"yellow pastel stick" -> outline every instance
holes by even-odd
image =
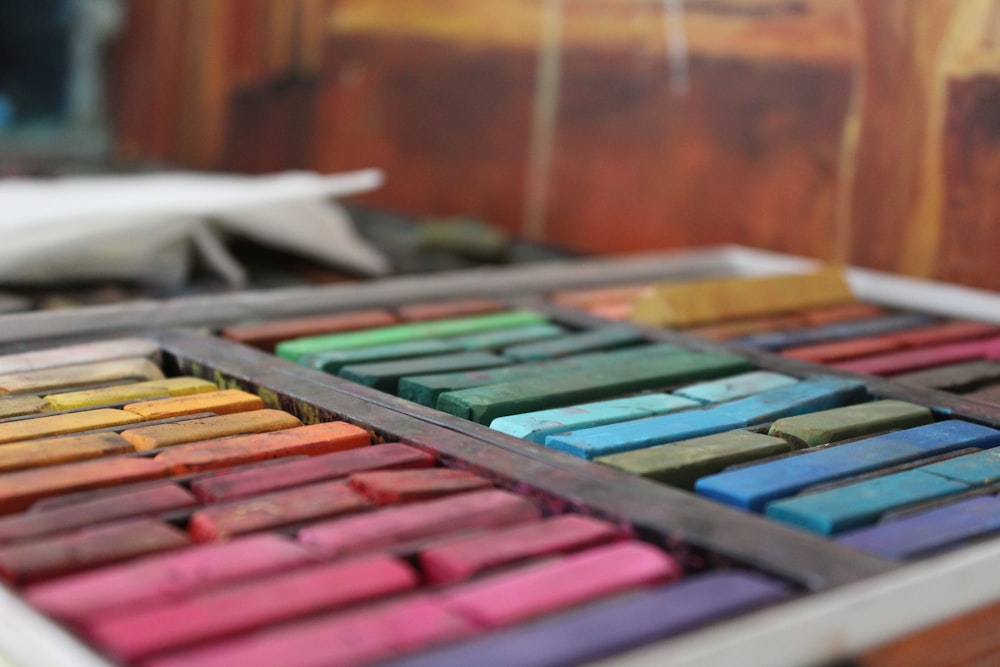
[[[249,412],[195,419],[123,430],[121,436],[141,451],[205,440],[246,434],[267,432],[302,426],[302,422],[291,414],[278,410],[265,409]]]
[[[156,420],[207,412],[221,415],[263,409],[263,401],[260,397],[240,390],[222,390],[198,394],[168,398],[129,404],[122,407],[126,411],[136,413],[148,420]]]
[[[162,396],[178,396],[218,390],[215,384],[198,378],[183,376],[179,377],[92,389],[48,395],[44,398],[53,410],[66,410],[133,401]]]
[[[75,435],[7,444],[0,447],[0,473],[79,461],[135,451],[134,447],[118,434],[106,432],[80,435]]]
[[[157,365],[145,358],[125,359],[95,362],[10,374],[0,375],[0,395],[9,394],[40,394],[86,386],[113,383],[132,382],[163,379],[163,373]]]
[[[139,415],[116,409],[105,408],[99,409],[13,421],[0,424],[0,444],[16,442],[91,430],[121,426],[143,421]]]

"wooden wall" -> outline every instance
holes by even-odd
[[[1000,289],[1000,142],[1000,0],[170,0],[130,0],[130,26],[113,55],[120,157],[253,172],[290,168],[338,170],[377,165],[387,170],[388,184],[369,201],[417,214],[464,214],[484,217],[512,232],[591,252],[640,250],[733,242]]]

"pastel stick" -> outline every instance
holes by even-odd
[[[556,339],[519,345],[506,348],[503,352],[504,356],[520,362],[547,360],[587,352],[639,343],[644,340],[644,336],[632,326],[610,326],[565,335]]]
[[[504,348],[509,346],[557,338],[565,334],[566,330],[556,324],[535,324],[518,327],[509,328],[462,336],[446,339],[450,342],[468,351],[489,350]]]
[[[120,338],[79,344],[65,345],[57,347],[0,356],[0,373],[21,373],[50,368],[133,357],[140,357],[154,359],[159,356],[159,346],[155,342],[140,338]]]
[[[245,413],[230,414],[148,426],[141,426],[123,431],[120,435],[141,451],[224,437],[273,431],[298,427],[303,425],[297,418],[290,414],[279,410],[263,409]]]
[[[0,444],[4,444],[57,436],[105,428],[133,424],[143,421],[141,416],[120,410],[107,408],[46,416],[0,424]]]
[[[41,394],[67,390],[79,387],[104,384],[158,380],[164,377],[159,367],[146,357],[132,358],[90,362],[51,369],[43,369],[11,374],[0,375],[0,394],[6,395],[21,394]]]
[[[6,419],[19,416],[37,414],[50,407],[48,403],[40,397],[31,395],[20,395],[14,396],[0,397],[0,419]]]
[[[906,330],[875,337],[863,337],[842,341],[785,349],[781,354],[804,360],[825,363],[884,353],[905,348],[915,348],[986,337],[1000,332],[996,326],[978,322],[952,321],[946,323]]]
[[[453,354],[425,357],[387,362],[352,365],[342,367],[339,372],[340,377],[390,393],[397,393],[400,379],[407,376],[464,371],[501,366],[511,363],[508,359],[486,352],[465,352]]]
[[[933,415],[928,408],[907,402],[895,400],[880,400],[861,404],[779,419],[770,426],[769,435],[786,439],[798,448],[809,447],[869,435],[883,431],[905,429],[933,423]]]
[[[348,479],[349,487],[376,505],[390,505],[424,500],[491,487],[491,481],[467,471],[447,468],[426,469],[361,472],[353,474]]]
[[[878,375],[890,375],[915,371],[942,365],[978,359],[992,360],[1000,355],[1000,336],[983,340],[932,346],[916,350],[909,350],[879,355],[838,363],[836,367],[854,372]]]
[[[403,322],[415,322],[458,317],[496,312],[505,310],[506,306],[503,302],[488,298],[467,298],[402,305],[395,310]]]
[[[428,339],[375,346],[323,352],[303,356],[297,362],[302,365],[336,375],[345,366],[447,354],[461,351],[463,348],[445,339]]]
[[[203,392],[215,391],[219,388],[213,383],[198,378],[181,376],[157,380],[152,380],[108,387],[75,391],[46,395],[45,399],[54,410],[67,410],[167,396],[178,396]]]
[[[1000,480],[1000,452],[992,449],[953,458],[924,466],[920,468],[922,472],[935,475],[971,486],[985,486]]]
[[[697,493],[737,507],[761,511],[769,501],[792,495],[806,488],[901,464],[968,448],[991,448],[1000,445],[1000,431],[961,420],[948,420],[836,446],[746,468],[726,472],[700,479],[696,485]]]
[[[216,415],[231,414],[263,409],[264,405],[261,397],[239,390],[221,390],[189,395],[165,398],[154,400],[125,404],[122,409],[139,415],[148,420],[157,420],[203,413],[212,413]]]
[[[681,388],[674,391],[675,395],[698,401],[706,404],[726,402],[753,395],[765,391],[793,384],[799,381],[792,377],[778,373],[767,371],[752,371],[716,380],[698,383]]]
[[[973,390],[983,385],[1000,380],[1000,362],[990,361],[971,361],[945,365],[930,369],[899,374],[892,377],[894,382],[960,393]]]
[[[0,447],[0,472],[10,472],[92,459],[133,452],[133,446],[116,433],[104,432],[39,439],[7,444]]]
[[[734,342],[747,346],[770,350],[782,350],[786,348],[885,334],[925,326],[935,321],[932,316],[916,313],[906,313],[822,326],[778,332],[765,333],[738,339]]]
[[[269,351],[273,350],[276,345],[284,340],[387,326],[395,324],[398,319],[387,310],[371,309],[346,313],[328,314],[278,320],[254,324],[230,326],[222,330],[221,337]]]

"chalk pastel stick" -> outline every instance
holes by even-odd
[[[783,374],[767,371],[752,371],[716,380],[693,384],[676,390],[673,394],[708,404],[725,402],[753,395],[765,391],[793,384],[799,380]]]
[[[763,333],[803,328],[810,325],[799,313],[792,315],[782,315],[748,319],[742,319],[734,321],[693,327],[685,330],[690,334],[713,340],[721,341],[750,336]]]
[[[166,467],[157,461],[139,458],[110,458],[112,459],[88,461],[15,472],[0,476],[0,512],[7,513],[25,509],[35,501],[56,495],[101,488],[162,477],[168,473]]]
[[[394,661],[384,667],[466,667],[474,663],[493,667],[567,667],[583,664],[743,613],[789,597],[791,592],[781,583],[750,572],[726,570],[696,574],[678,582],[591,605],[528,624],[491,633],[482,637]]]
[[[503,352],[504,356],[519,362],[542,361],[581,353],[614,348],[640,343],[644,340],[643,335],[633,327],[624,325],[598,328],[583,332],[568,334],[552,340],[522,344],[506,348]]]
[[[877,337],[863,337],[845,341],[784,349],[782,354],[805,360],[825,363],[889,352],[898,349],[920,347],[956,342],[996,335],[1000,332],[996,326],[977,322],[953,321],[936,325],[906,330]]]
[[[721,471],[730,466],[781,454],[792,450],[792,446],[784,439],[742,430],[735,430],[722,433],[597,458],[597,462],[681,488],[692,489],[698,479]]]
[[[415,571],[402,561],[385,556],[374,556],[340,563],[317,565],[200,594],[187,599],[136,612],[126,611],[117,615],[103,615],[84,623],[83,633],[99,646],[119,659],[131,662],[147,656],[265,627],[312,614],[332,611],[415,588],[420,581]]]
[[[855,321],[772,333],[766,333],[738,339],[734,342],[747,346],[770,350],[782,350],[786,348],[837,341],[854,338],[876,336],[925,326],[934,322],[934,317],[918,313],[905,313]]]
[[[885,309],[876,305],[864,303],[850,303],[841,305],[804,310],[797,313],[810,326],[818,326],[878,317],[886,314]]]
[[[558,291],[552,295],[552,300],[555,304],[581,308],[589,308],[598,305],[625,302],[630,303],[643,291],[650,287],[650,283],[640,283],[607,287],[566,290]]]
[[[260,530],[276,528],[305,521],[343,515],[368,509],[372,506],[364,497],[351,489],[342,481],[319,483],[242,499],[197,510],[189,519],[188,532],[193,539],[200,542],[213,541]]]
[[[0,576],[13,583],[24,584],[120,561],[150,553],[187,546],[188,540],[182,532],[170,525],[155,519],[140,518],[97,526],[78,531],[22,543],[0,546]]]
[[[684,354],[668,354],[619,364],[613,367],[603,366],[592,371],[580,371],[557,376],[518,381],[445,393],[439,397],[437,407],[445,412],[481,423],[486,424],[499,417],[595,400],[694,380],[716,377],[745,369],[748,365],[747,359],[726,354],[692,352]]]
[[[257,324],[241,325],[224,328],[221,333],[221,337],[269,351],[283,340],[381,327],[396,324],[397,318],[390,311],[373,309],[339,314],[313,316],[279,320]]]
[[[345,350],[337,350],[306,355],[298,359],[298,364],[333,374],[337,374],[344,366],[439,355],[457,352],[464,349],[446,339],[427,339],[367,347],[353,348]]]
[[[101,388],[67,392],[48,395],[44,398],[54,410],[66,410],[133,401],[149,398],[168,396],[178,396],[218,390],[217,386],[208,381],[192,377],[175,377],[171,378]]]
[[[925,473],[932,474],[971,486],[981,486],[996,483],[1000,478],[1000,453],[993,450],[989,450],[957,457],[920,467],[919,470]]]
[[[489,528],[494,529],[540,518],[539,509],[522,497],[498,490],[484,490],[398,507],[385,509],[364,515],[315,525],[301,530],[298,536],[301,543],[330,557],[348,555],[407,544],[416,540],[442,536],[468,530]]]
[[[728,320],[786,313],[808,308],[846,304],[855,301],[841,273],[832,269],[808,274],[713,279],[656,286],[641,292],[633,304],[632,321],[659,326],[686,327]]]
[[[36,414],[50,408],[48,403],[40,397],[31,395],[22,395],[18,396],[0,397],[0,419],[4,419],[26,415]]]
[[[263,433],[212,440],[175,446],[157,454],[155,460],[175,475],[185,474],[292,456],[325,454],[369,446],[372,438],[365,429],[343,422],[328,422]]]
[[[668,394],[659,393],[641,395],[506,416],[495,419],[490,423],[490,428],[542,444],[548,435],[669,413],[700,406],[696,401]]]
[[[585,458],[593,458],[719,433],[781,418],[844,405],[863,400],[867,392],[861,383],[829,377],[819,377],[713,407],[654,417],[548,436],[545,445]]]
[[[31,539],[102,523],[139,516],[153,516],[165,511],[190,507],[197,505],[197,499],[188,491],[176,484],[159,484],[152,486],[49,510],[36,511],[0,518],[0,544]]]
[[[501,349],[508,346],[557,338],[565,334],[565,329],[553,324],[538,324],[485,332],[447,339],[461,348],[469,351]]]
[[[933,422],[933,415],[928,408],[907,402],[894,400],[881,400],[872,402],[779,419],[773,423],[768,434],[787,440],[798,448],[809,447],[873,434],[885,431],[912,428]]]
[[[991,448],[1000,445],[1000,431],[961,420],[948,420],[836,446],[746,468],[722,473],[699,480],[696,486],[697,493],[737,507],[761,511],[769,501],[792,495],[806,488],[921,459],[969,448]]]
[[[544,315],[535,312],[521,310],[492,314],[404,324],[362,331],[301,338],[282,342],[275,347],[277,355],[294,361],[303,355],[326,351],[387,344],[422,339],[466,335],[491,330],[545,323],[547,319]]]
[[[105,384],[145,381],[163,379],[163,374],[159,367],[147,358],[133,358],[94,362],[83,364],[0,375],[0,395],[31,394],[41,394],[69,390],[81,387]]]
[[[420,303],[402,305],[395,309],[400,320],[404,322],[418,322],[499,312],[504,310],[508,307],[503,303],[494,299],[484,298],[470,298],[445,301]]]
[[[575,551],[622,539],[625,535],[618,527],[607,522],[579,515],[566,515],[492,531],[488,534],[470,536],[432,545],[419,553],[420,568],[431,583],[450,583],[467,579],[484,571],[538,557]]]
[[[292,541],[274,534],[260,534],[224,542],[193,546],[182,550],[147,556],[124,563],[66,577],[28,587],[23,594],[34,606],[58,618],[77,622],[86,621],[106,612],[124,611],[128,612],[185,598],[200,590],[229,583],[255,579],[268,574],[282,572],[314,561],[308,553]]]
[[[0,424],[0,444],[13,443],[91,430],[132,424],[143,421],[141,416],[116,409],[105,408],[65,414],[42,416],[32,419],[13,421]]]
[[[475,634],[478,630],[471,622],[446,609],[440,600],[427,596],[414,596],[390,603],[362,608],[356,611],[317,617],[245,635],[231,640],[167,654],[145,661],[144,667],[273,667],[316,667],[322,665],[335,665],[339,667],[359,667],[448,641],[455,641]]]
[[[971,498],[895,520],[886,521],[867,528],[844,534],[838,541],[859,550],[892,560],[904,560],[926,555],[954,546],[971,539],[1000,531],[1000,500],[993,496]]]
[[[901,383],[955,392],[965,392],[974,390],[981,386],[993,382],[1000,381],[1000,362],[988,361],[974,361],[968,362],[944,365],[937,368],[894,375],[892,381]]]
[[[304,459],[278,463],[262,468],[233,471],[190,481],[190,488],[202,501],[213,502],[236,499],[323,481],[331,481],[358,472],[388,469],[406,469],[427,468],[435,466],[435,458],[431,455],[400,443],[386,443],[375,446],[315,456]]]
[[[922,347],[947,343],[991,337],[1000,336],[1000,327],[982,322],[955,320],[932,326],[898,332],[887,337],[896,342],[899,347],[907,348]]]
[[[781,350],[781,354],[788,357],[818,363],[829,363],[889,352],[898,349],[896,343],[888,337],[862,337],[831,342],[789,347]]]
[[[386,362],[345,366],[340,369],[339,376],[361,384],[392,393],[397,393],[400,379],[409,376],[472,370],[502,366],[511,363],[508,359],[486,352],[465,352],[448,355],[443,355]]]
[[[155,420],[201,413],[230,414],[262,409],[264,405],[261,397],[239,390],[221,390],[185,396],[174,397],[142,402],[126,404],[122,409],[139,415],[147,420]]]
[[[10,472],[110,456],[134,451],[134,447],[116,433],[95,433],[83,435],[75,435],[53,438],[48,438],[4,445],[0,449],[0,472]]]
[[[920,370],[942,365],[977,359],[991,360],[1000,356],[1000,338],[987,338],[989,339],[925,347],[921,349],[890,353],[835,364],[836,367],[855,372],[877,375],[889,375]]]
[[[569,608],[595,599],[651,584],[673,581],[681,576],[682,568],[678,562],[661,550],[640,542],[627,541],[597,547],[550,561],[520,568],[454,587],[443,593],[448,608],[488,627],[502,627],[547,613]]]
[[[826,490],[771,502],[766,509],[766,514],[769,518],[822,534],[831,535],[875,522],[882,514],[911,505],[961,493],[970,487],[964,484],[951,481],[916,469],[881,476]]]
[[[159,347],[154,341],[138,338],[124,338],[87,343],[68,345],[46,349],[0,356],[0,373],[21,373],[48,368],[134,357],[141,357],[155,359],[159,354]]]
[[[288,413],[278,410],[263,409],[245,413],[231,414],[135,428],[123,431],[121,435],[140,451],[230,436],[275,431],[302,426],[301,421]]]
[[[467,471],[443,468],[434,469],[364,472],[350,475],[348,483],[349,487],[376,505],[398,504],[425,500],[490,487],[491,483],[487,480]]]

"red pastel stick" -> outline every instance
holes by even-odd
[[[437,302],[419,303],[401,306],[396,311],[401,321],[406,322],[418,322],[491,313],[507,309],[506,305],[499,301],[487,298],[470,298],[465,299]]]
[[[270,351],[281,341],[294,338],[392,325],[396,323],[396,317],[388,311],[375,309],[362,311],[312,316],[247,325],[231,326],[222,330],[221,334],[224,338]]]
[[[369,472],[350,475],[349,481],[350,487],[378,505],[398,504],[419,501],[492,486],[488,480],[469,472],[455,469],[437,468],[438,469]]]
[[[888,375],[975,359],[992,359],[1000,356],[1000,338],[991,338],[983,340],[935,346],[886,354],[835,364],[835,367],[856,372],[877,375]]]

